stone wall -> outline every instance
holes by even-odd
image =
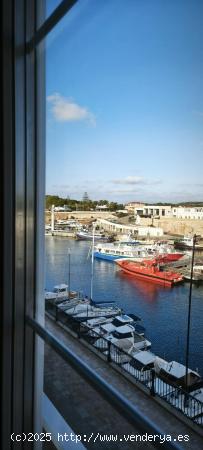
[[[96,220],[97,218],[110,219],[114,218],[115,220],[115,216],[110,212],[96,211],[73,211],[69,212],[55,212],[54,214],[55,220],[65,220],[73,218],[79,221],[87,221]],[[45,215],[45,221],[48,225],[51,221],[51,212],[46,210]]]
[[[203,238],[203,220],[186,219],[172,218],[161,218],[159,219],[155,219],[153,220],[153,224],[154,226],[163,228],[164,233],[178,235],[184,235],[197,234],[202,236]],[[143,225],[148,225],[152,224],[152,219],[150,218],[141,218],[140,224]]]

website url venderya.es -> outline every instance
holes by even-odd
[[[158,442],[163,445],[166,442],[187,442],[190,440],[189,435],[178,435],[174,437],[170,435],[150,434],[146,433],[142,434],[125,434],[121,435],[117,434],[104,434],[97,432],[99,433],[92,433],[89,435],[83,434],[83,435],[71,433],[70,434],[66,433],[62,434],[58,433],[58,441],[71,441],[76,443],[79,442],[90,442],[94,443],[99,442]]]
[[[136,442],[148,442],[164,444],[166,442],[189,442],[190,438],[189,435],[182,435],[172,436],[168,434],[150,434],[146,433],[142,434],[125,434],[121,435],[117,434],[112,434],[92,433],[88,435],[84,434],[66,433],[57,433],[57,436],[52,436],[52,433],[26,433],[18,434],[12,433],[11,438],[12,441],[17,443],[24,441],[30,442],[39,441],[43,442],[46,441],[58,440],[58,442],[71,442],[77,444],[81,442],[93,443],[100,442],[127,442],[131,443]]]

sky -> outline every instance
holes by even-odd
[[[46,193],[80,200],[86,190],[92,200],[106,199],[123,203],[132,201],[161,202],[203,201],[203,0],[80,0],[50,33],[46,42]],[[47,16],[61,1],[47,0]]]

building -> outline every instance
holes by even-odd
[[[203,207],[185,207],[180,206],[176,207],[172,207],[172,216],[181,219],[186,219],[203,220]]]
[[[136,205],[134,208],[134,213],[137,218],[137,216],[144,217],[153,217],[162,218],[164,217],[169,218],[188,219],[203,220],[203,207],[187,207],[183,206],[163,205],[155,205],[139,204],[141,205]]]
[[[109,209],[108,205],[97,205],[95,209],[97,211],[109,211]]]
[[[155,227],[136,225],[125,225],[116,223],[103,219],[97,219],[97,225],[104,230],[105,230],[111,233],[120,234],[130,234],[135,237],[159,237],[163,236],[163,229],[159,227]]]
[[[130,202],[125,205],[125,210],[126,208],[127,212],[132,213],[134,213],[135,208],[139,208],[140,206],[140,208],[144,207],[144,203],[138,202]]]

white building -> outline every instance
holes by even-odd
[[[122,234],[130,234],[136,237],[159,237],[163,236],[163,229],[159,227],[155,227],[136,225],[125,225],[116,223],[103,219],[97,219],[97,220],[96,224],[101,228],[111,233]]]
[[[172,215],[172,208],[171,206],[155,205],[148,205],[142,204],[140,205],[139,205],[134,208],[134,212],[135,216],[143,216],[152,217],[150,216],[159,217],[171,217]]]
[[[172,210],[172,216],[175,217],[182,219],[190,219],[203,220],[203,207],[185,207],[179,206],[177,207],[173,207]]]
[[[160,217],[160,218],[164,217],[169,218],[190,219],[203,220],[203,207],[191,207],[179,206],[175,207],[171,205],[163,206],[165,205],[137,205],[134,209],[134,213],[136,218],[137,216],[144,217]]]
[[[109,209],[108,205],[97,205],[95,209],[98,211],[108,211]]]

